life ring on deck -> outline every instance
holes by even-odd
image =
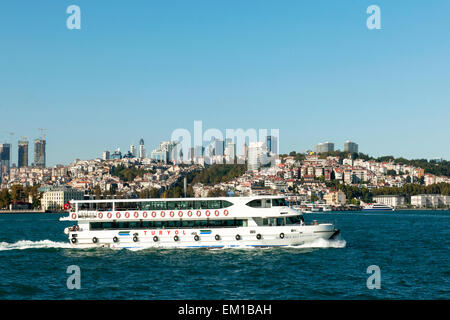
[[[154,236],[153,239],[154,242],[157,242],[159,240],[157,236]]]
[[[140,213],[136,211],[135,213],[134,211],[134,217],[137,218],[138,218],[139,214]]]
[[[225,216],[228,216],[229,213],[228,210],[224,210],[224,212],[223,212]]]
[[[179,241],[179,238],[176,234],[174,237],[174,241],[177,241],[175,242]]]
[[[125,218],[129,218],[130,217],[130,213],[128,212],[125,213]]]
[[[119,240],[117,237],[113,237],[113,242],[117,243]]]
[[[77,241],[77,238],[73,237],[72,239],[71,237],[71,241],[74,245]]]
[[[220,213],[219,210],[215,210],[215,216],[219,216]]]
[[[98,218],[101,219],[102,219],[103,215],[102,212],[99,212],[98,214]]]
[[[207,209],[205,213],[208,218],[211,214],[212,213],[208,210]]]
[[[71,217],[73,218],[71,219],[76,219],[76,214],[74,213],[72,213]]]
[[[112,217],[112,213],[110,211],[108,214],[107,212],[107,217],[110,218]]]
[[[92,241],[93,243],[97,243],[98,242],[98,238],[94,237],[93,236]]]
[[[170,211],[170,214],[169,212],[170,217],[174,217],[174,211]]]
[[[120,218],[121,217],[121,213],[119,212],[116,213],[116,218]]]
[[[279,237],[282,239],[285,237],[284,233],[280,233]]]
[[[179,211],[178,214],[179,217],[182,217],[183,216],[183,212],[181,211]]]
[[[241,238],[241,237],[238,233],[235,237],[235,239],[239,241]]]
[[[196,213],[196,214],[199,218],[201,214],[201,212],[199,209]]]
[[[199,241],[200,239],[201,238],[197,235],[195,235],[194,238],[195,241]]]
[[[143,212],[143,217],[146,218],[147,218],[148,214],[147,212]]]
[[[161,217],[165,217],[165,212],[163,211],[161,211],[160,215]]]
[[[191,212],[193,211],[188,211],[187,214],[190,218],[191,217],[193,213]]]
[[[219,241],[220,239],[220,235],[216,234],[218,235],[215,235],[215,240]]]
[[[155,218],[157,214],[154,210],[151,214],[153,218]]]
[[[262,235],[261,234],[257,234],[256,237],[259,241],[262,237]]]
[[[137,242],[138,241],[138,237],[136,236],[134,236],[133,239],[134,242]]]

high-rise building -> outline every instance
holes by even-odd
[[[28,141],[24,140],[20,141],[18,141],[18,166],[19,168],[28,166],[28,145],[29,145]]]
[[[334,143],[330,142],[326,142],[324,143],[320,143],[316,145],[316,152],[319,153],[333,152],[334,150]]]
[[[34,166],[39,167],[45,167],[46,163],[46,140],[39,138],[41,139],[35,139],[34,142]]]
[[[267,153],[267,149],[264,144],[264,142],[252,142],[249,144],[248,151],[248,170],[251,171],[255,171],[259,169],[263,163],[263,159],[262,158],[265,153]]]
[[[278,154],[278,138],[275,136],[267,136],[266,141],[266,146],[268,150],[268,152],[275,154]]]
[[[146,156],[144,142],[143,138],[141,138],[139,144],[139,158],[145,158]]]
[[[234,163],[236,156],[236,146],[231,139],[227,139],[224,153],[225,157],[225,161],[230,164]]]
[[[215,139],[213,142],[213,155],[219,156],[223,156],[224,154],[224,141],[222,140]]]
[[[136,146],[133,144],[130,145],[130,150],[129,150],[132,156],[135,157],[137,156],[137,153]]]
[[[344,150],[345,152],[354,153],[358,153],[358,144],[355,143],[351,141],[346,141],[344,144]]]
[[[175,155],[174,156],[173,151],[177,152],[178,149],[174,148],[177,144],[174,142],[166,141],[162,141],[159,147],[155,149],[151,152],[151,158],[156,161],[164,162],[168,163],[167,162],[176,159],[179,155],[180,154]]]
[[[103,160],[109,160],[110,158],[110,152],[108,151],[104,151],[103,154]]]
[[[7,143],[3,143],[5,144],[0,144],[0,175],[3,173],[9,173],[10,168],[11,154],[11,144]]]

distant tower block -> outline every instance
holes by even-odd
[[[145,149],[144,142],[143,138],[141,138],[139,144],[139,158],[145,158],[146,154],[145,156]]]

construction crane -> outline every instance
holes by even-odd
[[[45,128],[38,128],[39,131],[41,131],[41,139],[45,140],[46,139],[45,132],[47,129]]]
[[[2,133],[8,133],[10,136],[10,142],[12,145],[14,133],[12,132],[6,131],[2,131]]]

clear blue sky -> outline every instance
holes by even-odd
[[[376,156],[389,155],[417,158],[450,157],[450,1],[363,1],[240,0],[114,1],[39,1],[1,0],[0,5],[0,131],[14,131],[13,162],[17,162],[17,140],[21,135],[34,139],[40,135],[38,128],[47,128],[47,161],[49,165],[71,163],[75,158],[90,159],[101,156],[102,150],[125,149],[143,136],[148,153],[162,140],[168,140],[173,130],[179,128],[193,129],[193,120],[202,120],[204,128],[258,128],[280,128],[280,152],[312,150],[317,142],[333,141],[340,150],[347,139],[358,142],[361,152]],[[81,30],[68,30],[66,9],[71,3],[81,7]],[[381,7],[381,30],[368,30],[366,9],[371,3]],[[8,134],[0,132],[1,141],[10,139]]]

